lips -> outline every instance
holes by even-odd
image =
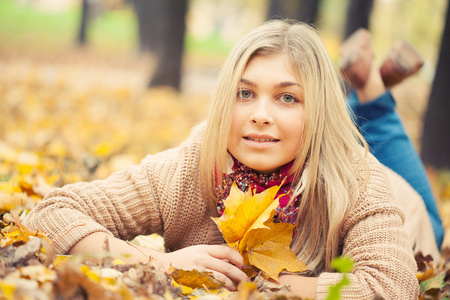
[[[276,142],[281,141],[269,135],[262,135],[254,134],[250,134],[243,137],[247,140],[250,141],[263,143],[266,142]]]
[[[275,142],[279,141],[278,139],[274,139],[260,138],[244,137],[244,139],[257,142]]]

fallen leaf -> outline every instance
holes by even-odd
[[[201,272],[197,270],[185,270],[174,268],[169,269],[169,273],[172,277],[178,284],[192,288],[220,289],[220,288],[224,287],[224,283],[214,278],[211,272]]]
[[[259,272],[255,277],[253,281],[257,286],[258,291],[261,292],[289,292],[289,289],[287,285],[282,285],[273,281],[267,279]]]
[[[13,219],[14,224],[11,224],[2,229],[1,232],[0,246],[3,247],[13,244],[22,242],[26,244],[30,237],[47,238],[42,233],[38,231],[34,232],[25,227],[21,222],[18,215],[12,212]]]
[[[49,269],[42,265],[32,265],[28,266],[22,267],[19,270],[22,278],[31,279],[35,280],[41,283],[49,281],[54,281],[57,277],[57,275],[55,271]]]
[[[0,289],[2,293],[3,297],[4,295],[6,299],[14,299],[13,297],[15,289],[15,284],[1,280],[0,283]]]
[[[252,299],[251,296],[258,293],[256,284],[252,282],[241,281],[238,285],[237,290],[238,288],[238,293],[236,297],[237,300],[243,300]]]
[[[437,291],[432,291],[434,290],[438,290],[445,286],[444,278],[446,274],[442,273],[437,275],[436,276],[429,279],[420,283],[420,287],[421,291],[428,293],[432,292],[436,292],[437,294]]]
[[[428,255],[426,256],[423,255],[422,252],[419,252],[415,254],[415,258],[417,265],[418,269],[416,275],[417,278],[419,282],[420,283],[427,280],[432,277],[436,276],[435,268],[432,257]]]

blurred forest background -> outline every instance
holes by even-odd
[[[333,60],[338,64],[340,46],[349,32],[349,21],[366,23],[373,36],[377,62],[381,63],[396,40],[403,39],[413,44],[425,61],[422,70],[393,89],[404,124],[419,151],[423,153],[446,227],[450,227],[450,176],[449,99],[445,90],[450,84],[450,27],[448,20],[448,0],[374,0],[367,1],[315,0],[188,0],[0,0],[0,208],[2,212],[19,207],[30,209],[49,188],[77,181],[103,178],[129,164],[137,163],[146,155],[177,146],[188,134],[191,128],[206,116],[208,101],[221,65],[232,46],[243,34],[273,16],[300,18],[316,25]],[[351,13],[350,6],[357,4],[368,7],[356,7]]]

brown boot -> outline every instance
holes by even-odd
[[[343,44],[341,48],[341,59],[339,64],[343,77],[356,89],[362,88],[366,83],[368,78],[374,57],[371,40],[371,36],[368,30],[363,28],[360,28],[349,37]]]
[[[381,66],[380,71],[383,81],[386,87],[389,88],[397,84],[402,81],[406,78],[416,73],[420,70],[424,63],[420,56],[410,44],[405,41],[401,40],[396,42],[390,51],[388,55]]]

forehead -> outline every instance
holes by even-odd
[[[290,56],[284,53],[279,54],[263,55],[257,55],[253,57],[248,61],[243,73],[242,78],[251,79],[246,77],[259,78],[261,77],[277,79],[280,81],[291,81],[295,82],[300,83],[300,76],[299,72],[292,62]]]

